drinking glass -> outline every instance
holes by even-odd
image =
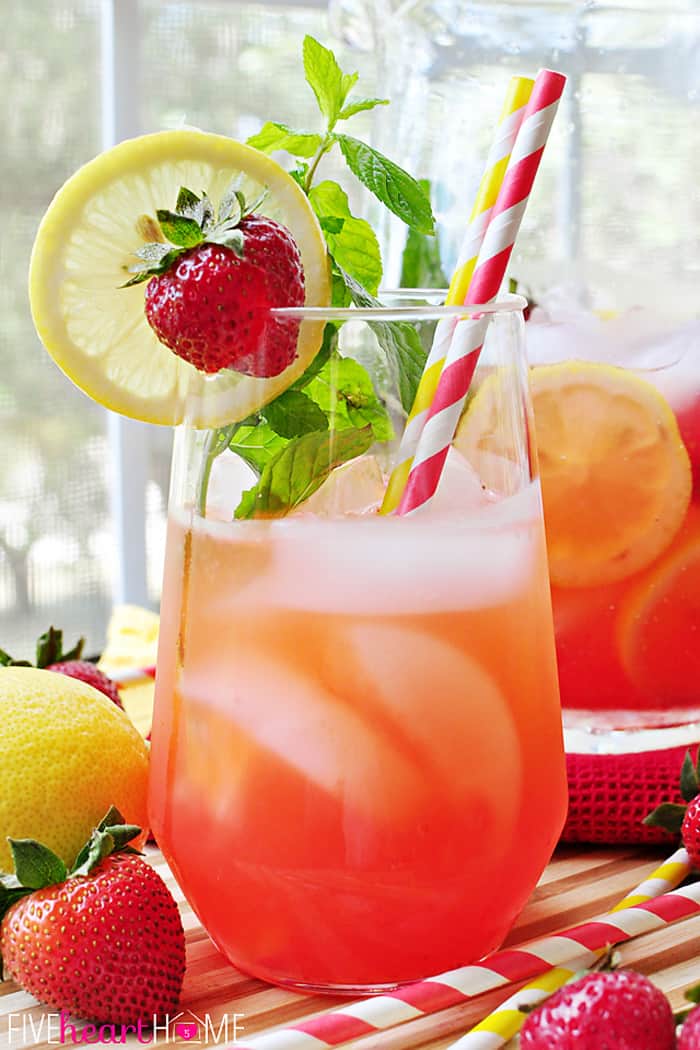
[[[500,945],[550,858],[566,814],[566,782],[541,505],[523,341],[522,299],[515,296],[481,308],[491,319],[461,426],[434,499],[408,516],[378,514],[405,416],[386,351],[413,330],[428,345],[437,320],[464,315],[464,308],[405,304],[372,308],[278,311],[278,316],[303,325],[340,325],[340,355],[368,371],[396,436],[365,448],[286,515],[234,519],[233,512],[257,477],[232,449],[245,423],[209,432],[186,424],[177,432],[173,465],[152,753],[151,814],[155,836],[190,903],[220,950],[240,969],[280,985],[340,993],[379,991],[473,961]],[[327,384],[324,407],[353,415],[358,427],[372,418],[367,401],[338,377],[348,366],[315,379]],[[344,431],[333,428],[308,438],[320,460],[335,461]]]

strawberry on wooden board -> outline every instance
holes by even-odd
[[[175,211],[157,210],[158,224],[151,220],[147,230],[158,238],[135,252],[143,260],[126,286],[148,280],[145,295],[145,317],[160,341],[199,370],[211,374],[226,368],[257,377],[280,375],[297,356],[298,320],[274,317],[271,308],[304,306],[305,283],[300,251],[288,228],[275,220],[252,211],[263,201],[259,200],[249,207],[241,193],[231,189],[222,201],[216,218],[207,196],[199,197],[183,186],[179,193]]]
[[[32,995],[55,1010],[100,1023],[149,1025],[175,1011],[180,997],[185,967],[185,938],[178,908],[160,875],[128,845],[141,829],[125,824],[117,810],[111,809],[79,854],[70,872],[51,850],[32,840],[10,840],[15,866],[15,876],[0,876],[0,953],[6,974]]]
[[[675,1023],[670,1005],[663,993],[644,976],[628,969],[590,973],[562,987],[529,1015],[520,1031],[520,1050],[675,1050]]]
[[[63,653],[62,631],[51,626],[37,641],[35,662],[32,666],[29,661],[17,661],[0,649],[0,666],[31,666],[57,672],[87,683],[105,695],[122,710],[123,708],[116,683],[99,669],[90,661],[81,658],[85,642],[85,638],[80,638],[74,647],[68,652]]]
[[[689,1012],[683,1022],[677,1044],[677,1050],[700,1050],[700,1006],[697,1006]]]

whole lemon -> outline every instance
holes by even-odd
[[[7,838],[33,838],[48,846],[70,865],[94,828],[114,804],[129,822],[147,828],[147,803],[148,750],[145,743],[124,712],[92,686],[58,673],[26,667],[0,667],[0,871],[13,871]]]

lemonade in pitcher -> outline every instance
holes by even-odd
[[[700,716],[700,390],[697,373],[699,338],[697,322],[660,326],[658,317],[642,310],[605,320],[580,311],[556,318],[537,310],[528,325],[531,377],[544,499],[562,701],[568,727],[601,732],[609,730],[640,730],[676,727],[692,742]]]

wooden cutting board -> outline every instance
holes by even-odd
[[[294,1023],[347,1000],[318,996],[304,996],[264,984],[235,970],[214,947],[179,891],[161,855],[153,849],[148,857],[167,882],[181,906],[187,938],[188,963],[181,1005],[183,1021],[209,1018],[199,1026],[196,1039],[184,1040],[157,1034],[155,1045],[177,1045],[202,1048],[234,1044],[234,1015],[238,1015],[238,1039],[242,1043],[255,1034]],[[506,943],[511,946],[551,933],[605,912],[650,873],[664,855],[659,849],[629,847],[625,849],[563,847],[556,853]],[[682,1006],[684,989],[700,981],[700,916],[636,939],[619,950],[623,963],[649,975],[668,996],[674,1008]],[[345,1045],[360,1050],[444,1050],[515,989],[511,986],[466,1003]],[[0,985],[0,1050],[46,1050],[59,1045],[57,1017],[9,981]],[[131,1047],[144,1045],[130,1035],[124,1045]]]

